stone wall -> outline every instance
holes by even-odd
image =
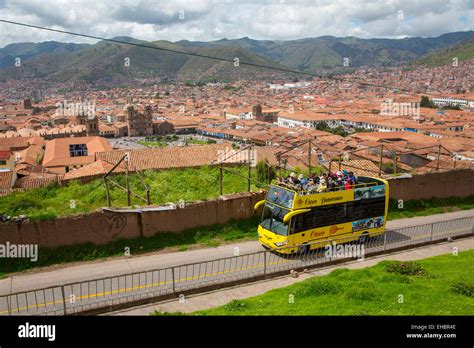
[[[410,200],[421,199],[429,199],[434,197],[441,198],[445,198],[453,196],[466,197],[474,194],[474,171],[469,169],[460,169],[451,171],[435,173],[430,173],[419,175],[414,175],[410,178],[391,179],[389,182],[390,197],[396,199]]]
[[[244,219],[253,216],[253,207],[256,202],[264,198],[264,193],[243,193],[224,196],[217,199],[189,204],[184,207],[171,210],[134,212],[96,212],[75,217],[59,218],[48,221],[41,221],[19,224],[14,223],[0,224],[0,244],[4,244],[8,241],[17,244],[38,244],[45,247],[55,247],[65,245],[79,244],[89,242],[97,244],[103,244],[115,240],[133,238],[141,236],[151,236],[159,232],[180,232],[190,228],[225,223],[232,219]]]

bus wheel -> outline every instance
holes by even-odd
[[[306,244],[302,244],[304,245],[300,245],[297,250],[297,254],[299,255],[303,255],[308,253],[310,249],[310,246]]]
[[[359,244],[364,244],[368,241],[369,237],[369,236],[368,232],[364,232],[359,238]]]

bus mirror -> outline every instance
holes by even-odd
[[[287,214],[283,217],[283,222],[286,223],[294,216],[297,215],[311,211],[311,209],[301,209],[293,211],[292,211]]]
[[[262,200],[258,202],[254,205],[254,211],[257,211],[259,207],[265,203],[265,200]]]

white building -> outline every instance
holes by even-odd
[[[340,118],[332,118],[329,115],[305,111],[299,111],[292,113],[285,113],[278,116],[277,122],[278,126],[286,128],[291,128],[302,127],[316,129],[317,125],[322,122],[326,123],[329,128],[335,128],[342,124]]]
[[[474,108],[474,101],[470,101],[465,99],[460,99],[449,97],[441,97],[439,98],[432,98],[432,101],[434,105],[439,106],[457,106],[463,108]]]
[[[254,119],[254,117],[252,111],[240,110],[233,109],[229,109],[225,111],[225,118],[228,120],[233,120],[231,119],[238,120],[249,120]]]

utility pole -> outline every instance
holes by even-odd
[[[441,145],[438,145],[438,151],[437,158],[436,171],[439,171],[440,154],[441,149]]]
[[[222,163],[220,163],[219,168],[219,183],[220,195],[223,195],[223,174]]]
[[[104,182],[105,184],[107,197],[108,207],[111,207],[111,199],[110,195],[108,179],[106,178],[104,178]]]
[[[281,156],[279,155],[277,156],[278,162],[278,169],[279,173],[278,176],[280,177],[282,176],[281,167],[282,163],[281,162]]]
[[[312,142],[310,139],[309,143],[308,156],[308,164],[309,170],[308,174],[311,175],[311,158],[312,146]]]
[[[127,153],[125,159],[125,163],[126,171],[125,175],[126,179],[126,184],[127,198],[128,206],[131,206],[131,197],[129,183],[129,161],[130,157],[129,153]]]
[[[382,172],[383,155],[384,148],[383,143],[381,146],[380,155],[379,172],[379,177],[381,176]]]
[[[249,145],[248,152],[248,192],[252,191],[251,190],[251,149],[252,149]]]

